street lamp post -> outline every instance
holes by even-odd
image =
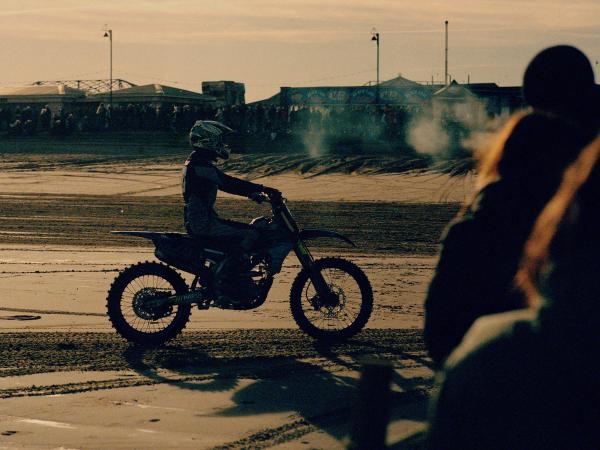
[[[377,65],[376,86],[376,103],[379,104],[379,95],[380,73],[380,34],[374,27],[371,32],[372,36],[371,40],[376,42]]]
[[[379,74],[380,76],[380,51],[379,53],[380,45],[380,33],[373,29],[372,32],[372,36],[371,40],[376,42],[377,52],[377,79],[376,84],[379,85],[380,79]]]
[[[105,29],[104,37],[109,38],[110,46],[110,71],[109,92],[109,103],[112,111],[113,95],[113,37],[111,29]]]

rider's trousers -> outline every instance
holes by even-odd
[[[260,234],[255,228],[250,225],[229,220],[221,219],[212,212],[207,211],[201,207],[198,207],[192,203],[185,204],[185,226],[188,233],[193,236],[200,236],[204,238],[211,237],[221,240],[231,239],[232,249],[238,247],[241,251],[240,253],[248,252],[259,238]]]

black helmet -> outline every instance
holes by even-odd
[[[189,138],[191,146],[196,150],[211,158],[217,158],[228,159],[230,150],[224,141],[224,137],[229,134],[233,133],[233,130],[220,122],[207,120],[198,120],[194,125],[190,131]]]

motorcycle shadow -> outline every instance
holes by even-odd
[[[158,348],[149,348],[133,345],[129,345],[123,353],[123,358],[131,369],[157,383],[169,384],[184,389],[212,392],[227,391],[234,388],[237,384],[237,377],[228,376],[220,371],[219,360],[212,358],[203,350],[179,346],[166,346]]]
[[[138,373],[158,383],[164,383],[183,389],[207,392],[230,391],[234,405],[214,412],[216,416],[232,418],[286,412],[292,414],[292,422],[300,421],[304,428],[308,425],[307,431],[315,429],[321,430],[340,440],[347,435],[347,411],[354,401],[357,380],[345,375],[332,373],[317,364],[294,357],[249,357],[232,359],[212,358],[202,349],[172,346],[155,349],[147,349],[131,346],[124,351],[123,356],[130,367]]]
[[[249,356],[238,358],[211,357],[205,348],[171,346],[154,349],[146,349],[130,346],[124,352],[124,358],[132,369],[158,383],[165,383],[184,389],[207,392],[230,391],[233,405],[214,412],[217,417],[240,417],[289,412],[292,425],[298,429],[294,436],[321,431],[338,440],[342,440],[348,437],[353,416],[357,393],[358,375],[364,355],[348,352],[348,345],[324,345],[314,343],[309,352],[293,356],[255,357]],[[423,420],[424,410],[402,412],[401,417],[411,420]],[[272,434],[275,440],[280,432],[284,441],[289,431],[289,427],[284,430],[261,430]],[[395,382],[407,390],[411,388],[409,381],[396,374]]]

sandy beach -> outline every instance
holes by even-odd
[[[316,256],[344,255],[362,267],[373,285],[376,306],[366,329],[347,343],[323,347],[298,331],[289,311],[289,287],[300,267],[292,255],[288,258],[264,306],[252,311],[195,311],[183,335],[163,348],[145,351],[128,345],[114,333],[105,315],[106,291],[119,270],[135,262],[155,259],[147,243],[109,235],[111,229],[145,229],[181,231],[180,168],[169,160],[145,164],[102,163],[91,166],[12,167],[0,174],[1,217],[0,234],[0,333],[0,445],[4,448],[294,448],[344,448],[348,441],[361,363],[368,358],[385,358],[394,366],[393,411],[387,441],[410,444],[425,428],[427,398],[432,390],[432,372],[421,341],[424,296],[435,262],[439,234],[473,189],[473,176],[455,177],[439,172],[410,172],[399,174],[329,174],[314,176],[290,172],[267,176],[243,175],[283,190],[300,225],[333,229],[351,236],[359,246],[354,250],[332,241],[312,243]],[[225,216],[244,221],[269,212],[266,208],[225,196],[218,203]]]

